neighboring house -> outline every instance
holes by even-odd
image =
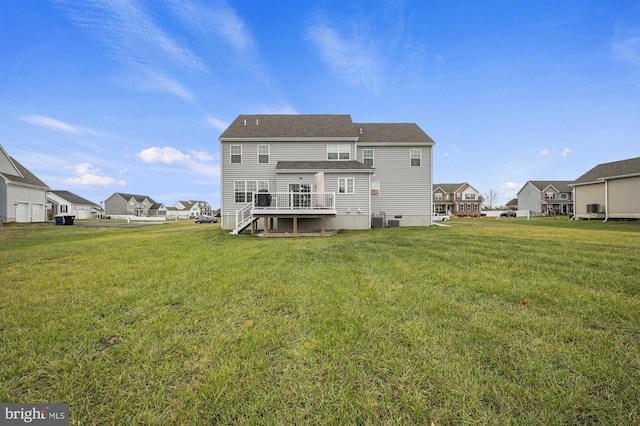
[[[100,206],[88,200],[68,191],[62,190],[53,190],[48,192],[47,197],[47,215],[49,220],[53,220],[53,217],[59,214],[75,216],[75,219],[96,219],[102,210]]]
[[[127,216],[150,217],[166,217],[166,207],[161,203],[156,203],[152,198],[145,195],[140,195],[121,193],[115,193],[105,200],[105,216]]]
[[[606,219],[640,219],[640,157],[619,161],[599,164],[572,182],[575,213],[574,218],[579,219],[601,218]]]
[[[530,214],[536,215],[543,214],[551,215],[558,214],[568,215],[573,213],[573,199],[572,194],[571,181],[528,181],[519,191],[517,197],[518,210],[529,210]]]
[[[434,212],[464,216],[479,216],[481,213],[481,198],[477,190],[465,182],[466,183],[444,184],[433,184],[433,196]]]
[[[365,229],[372,228],[373,217],[390,219],[393,226],[431,226],[432,148],[435,142],[415,123],[354,123],[349,115],[239,115],[220,137],[221,147],[221,206],[222,228],[239,232],[260,218],[265,233],[271,229],[288,230]]]
[[[49,187],[32,173],[23,166],[16,160],[8,155],[0,144],[0,217],[3,221],[30,222],[46,222],[46,198]]]
[[[189,200],[187,201],[178,201],[171,207],[167,207],[167,218],[172,218],[184,219],[195,218],[201,215],[212,215],[213,213],[212,209],[209,203],[205,201],[193,200]]]

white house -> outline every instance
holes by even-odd
[[[98,205],[69,191],[63,190],[53,190],[48,192],[47,197],[47,211],[48,219],[51,220],[58,214],[71,215],[75,216],[75,219],[96,219],[103,209]]]
[[[4,221],[9,222],[13,221],[20,222],[46,222],[46,206],[47,202],[46,197],[49,187],[21,164],[16,160],[8,155],[4,149],[0,144],[0,218]]]
[[[195,200],[182,200],[175,203],[174,206],[167,207],[167,214],[166,212],[167,219],[186,219],[195,218],[201,215],[212,215],[213,213],[212,209],[209,203],[205,201]]]
[[[432,198],[432,149],[435,143],[416,123],[354,123],[349,115],[240,115],[221,135],[221,204],[222,228],[238,232],[259,221],[267,234],[271,228],[284,231],[340,229],[366,229],[379,226],[431,226]]]

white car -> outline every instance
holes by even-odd
[[[450,215],[445,214],[441,213],[433,213],[432,216],[432,221],[435,222],[441,222],[450,221]]]

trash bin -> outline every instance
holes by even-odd
[[[74,223],[75,216],[71,215],[65,215],[64,218],[64,225],[73,225]]]
[[[64,217],[60,215],[56,215],[58,216],[55,216],[55,225],[63,225],[64,223]]]

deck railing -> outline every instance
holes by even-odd
[[[335,210],[335,193],[311,193],[289,192],[256,192],[253,196],[253,205],[252,209],[257,210]]]

